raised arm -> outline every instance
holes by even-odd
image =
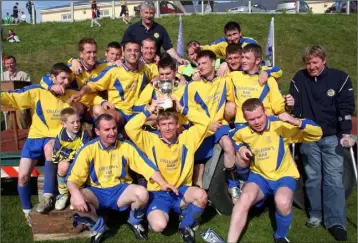
[[[24,87],[26,88],[21,89],[6,91],[2,91],[1,94],[1,105],[5,106],[6,107],[17,109],[24,109],[33,108],[35,107],[35,103],[38,99],[39,97],[38,96],[41,91],[41,89],[40,85],[31,85],[29,86]]]

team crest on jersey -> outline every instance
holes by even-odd
[[[154,37],[157,39],[158,39],[160,35],[158,34],[160,33],[154,33]]]
[[[333,97],[335,95],[335,91],[333,89],[329,89],[327,92],[327,94],[329,97]]]

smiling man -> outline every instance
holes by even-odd
[[[129,41],[135,41],[141,43],[144,39],[148,38],[154,38],[156,41],[157,50],[156,51],[156,55],[160,56],[162,46],[166,52],[167,52],[175,59],[180,63],[186,63],[187,61],[181,58],[177,53],[174,48],[171,40],[166,30],[163,26],[159,24],[154,21],[155,12],[155,8],[153,3],[148,2],[144,1],[140,6],[140,10],[141,20],[138,22],[130,26],[126,31],[121,41],[121,45]]]
[[[305,185],[309,203],[308,214],[309,212],[309,218],[306,225],[313,228],[320,226],[322,219],[325,226],[336,240],[342,241],[347,239],[346,222],[345,192],[342,177],[344,154],[342,146],[350,147],[354,145],[354,140],[350,137],[352,126],[351,116],[355,109],[354,93],[349,75],[339,70],[332,68],[326,67],[326,52],[320,45],[309,45],[304,51],[302,58],[306,68],[297,72],[291,81],[290,92],[296,101],[294,106],[293,113],[296,117],[305,117],[313,120],[323,128],[323,136],[321,140],[311,143],[302,145],[301,150],[305,170],[307,178]]]

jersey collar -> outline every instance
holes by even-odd
[[[206,78],[202,76],[201,77],[202,80],[206,82],[212,82],[216,79],[214,78],[217,78],[217,73],[215,72],[214,76],[211,80]]]
[[[82,132],[82,130],[81,130],[76,134],[75,135],[73,139],[70,137],[66,129],[63,129],[62,133],[61,131],[61,140],[66,141],[73,141],[77,138],[80,137],[80,136]]]
[[[137,68],[133,69],[129,67],[125,64],[125,62],[124,60],[122,65],[123,67],[126,71],[134,72],[138,70],[138,65]]]
[[[167,141],[163,139],[161,134],[159,132],[159,135],[158,135],[162,142],[168,145],[170,145],[178,143],[178,136],[176,137],[172,143],[168,143]]]
[[[151,64],[155,63],[154,59],[153,62],[147,62],[141,55],[140,60],[145,64]]]
[[[107,147],[102,143],[100,139],[99,138],[99,142],[98,145],[99,143],[99,148],[108,152],[109,151],[116,147],[117,145],[117,141],[113,144]]]
[[[90,69],[86,67],[82,59],[80,60],[81,66],[86,70],[84,71],[90,72],[96,68],[98,64],[98,62],[96,61],[93,67]]]

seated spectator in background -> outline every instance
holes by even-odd
[[[7,40],[12,43],[13,42],[20,42],[20,39],[19,38],[11,28],[9,31],[9,32]]]
[[[128,13],[130,12],[126,11],[123,17],[123,22],[126,24],[130,24],[132,19],[132,17],[128,15],[130,14]]]
[[[26,15],[22,10],[21,14],[21,18],[20,16],[21,22],[27,23],[26,22]]]
[[[7,70],[7,71],[3,72],[3,80],[6,81],[26,81],[30,83],[28,84],[31,84],[30,77],[26,72],[22,71],[19,70],[16,65],[16,58],[13,56],[6,56],[4,60],[5,66]],[[24,129],[29,128],[30,122],[30,112],[29,108],[24,110],[16,110],[17,125],[20,129]],[[8,118],[9,118],[9,114],[8,112],[4,112],[5,116],[5,122],[9,121],[7,128],[12,128],[12,125]]]

